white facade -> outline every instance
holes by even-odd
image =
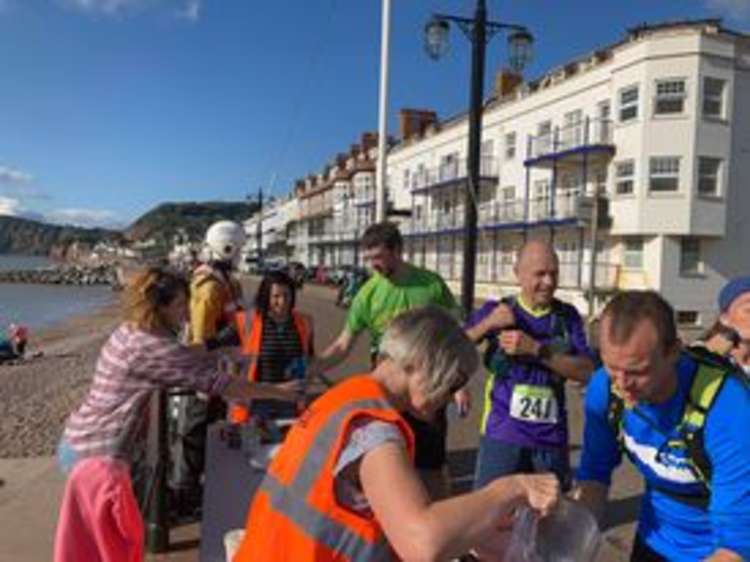
[[[521,86],[513,94],[491,102],[483,114],[481,188],[478,203],[480,230],[477,258],[478,294],[513,292],[512,262],[523,237],[538,236],[553,239],[561,258],[561,292],[584,310],[591,265],[590,211],[595,188],[604,196],[601,207],[608,206],[608,221],[601,223],[596,261],[596,287],[602,298],[615,289],[647,288],[662,292],[675,306],[681,324],[705,325],[713,319],[717,292],[728,277],[750,271],[750,256],[743,246],[750,241],[750,224],[741,220],[742,209],[750,208],[750,192],[742,185],[750,172],[750,109],[740,101],[750,99],[750,39],[721,31],[707,23],[639,30],[619,44],[551,72],[535,84]],[[398,201],[411,198],[412,218],[405,232],[409,259],[439,272],[457,288],[462,266],[463,195],[466,188],[467,119],[463,115],[428,132],[423,138],[402,142],[389,155],[388,166]]]
[[[750,175],[750,45],[749,37],[721,29],[716,22],[688,22],[632,30],[622,41],[553,70],[535,82],[502,88],[486,106],[483,118],[480,189],[478,198],[479,234],[476,260],[477,296],[498,295],[516,291],[513,267],[516,251],[527,237],[551,238],[560,256],[560,294],[586,312],[586,294],[593,276],[599,306],[614,290],[645,288],[659,291],[675,306],[682,329],[705,327],[715,318],[717,292],[729,277],[750,272],[750,221],[744,221],[743,212],[750,207],[750,190],[743,184]],[[404,139],[390,149],[387,162],[389,199],[395,209],[411,209],[411,216],[402,225],[407,259],[438,272],[458,291],[463,264],[463,210],[466,187],[468,120],[463,114]],[[362,150],[356,145],[322,173],[298,183],[299,219],[293,254],[307,265],[337,265],[357,262],[356,240],[374,218],[374,147]],[[592,271],[592,213],[598,200],[597,250]]]

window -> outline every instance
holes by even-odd
[[[680,79],[676,80],[661,80],[656,82],[656,93],[654,109],[654,115],[679,114],[683,112],[686,95],[686,91],[685,80]]]
[[[718,158],[704,157],[699,157],[699,163],[698,194],[704,196],[719,196],[719,176],[722,160]]]
[[[698,312],[693,310],[680,310],[676,312],[676,321],[679,326],[696,326],[700,325],[700,316]]]
[[[640,238],[631,238],[624,241],[624,255],[623,264],[626,269],[642,269],[643,265],[643,240]]]
[[[516,151],[516,132],[512,132],[505,135],[505,156],[506,160],[511,160],[515,157]]]
[[[725,81],[715,78],[705,77],[703,83],[703,104],[702,109],[704,118],[713,118],[720,119],[724,117],[724,99]]]
[[[481,151],[480,174],[486,176],[490,176],[495,174],[493,163],[494,153],[494,143],[493,139],[488,139],[481,142]]]
[[[679,187],[679,169],[680,159],[677,157],[654,157],[650,159],[650,168],[649,189],[653,192],[670,192],[677,191]]]
[[[619,118],[620,122],[625,122],[633,120],[638,117],[638,105],[639,91],[638,86],[631,86],[620,91],[620,101]]]
[[[621,195],[632,194],[634,191],[634,160],[628,160],[616,163],[615,167],[616,169],[615,174],[616,178],[615,193]]]
[[[536,148],[535,155],[542,155],[548,153],[552,148],[552,123],[550,120],[546,120],[540,123],[539,122],[537,129]]]
[[[405,169],[403,173],[403,188],[405,189],[409,189],[410,185],[410,171],[409,169]]]
[[[451,153],[443,156],[441,159],[439,173],[439,180],[442,181],[454,179],[458,176],[458,153]]]
[[[680,258],[680,273],[683,275],[693,275],[700,274],[702,270],[701,250],[700,239],[693,237],[686,237],[681,239]]]
[[[516,191],[515,186],[507,186],[502,188],[502,201],[506,202],[514,200],[516,196]]]

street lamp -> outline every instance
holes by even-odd
[[[479,193],[481,130],[481,120],[483,105],[485,54],[487,41],[500,31],[509,31],[509,66],[516,72],[521,72],[531,59],[533,38],[525,26],[487,21],[486,0],[478,0],[473,19],[435,13],[425,27],[424,47],[429,57],[436,61],[448,51],[448,39],[450,22],[455,23],[470,41],[472,45],[467,173],[468,185],[465,196],[463,267],[461,289],[461,300],[464,311],[468,316],[473,307],[477,240],[477,210],[476,203]]]

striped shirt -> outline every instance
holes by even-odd
[[[173,338],[151,334],[124,323],[117,328],[102,348],[96,366],[91,386],[82,404],[68,419],[63,437],[80,457],[103,455],[115,457],[130,462],[141,454],[144,448],[148,418],[146,408],[153,390],[174,387],[185,387],[211,394],[220,394],[229,382],[229,375],[218,372],[216,358],[206,352],[182,346]]]
[[[290,378],[285,372],[293,360],[304,356],[302,343],[291,315],[286,321],[278,322],[267,316],[263,319],[263,328],[261,348],[258,363],[258,380],[266,382],[281,382]]]

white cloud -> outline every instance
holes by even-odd
[[[123,11],[143,6],[147,2],[144,0],[62,0],[67,4],[84,12],[99,13],[110,15],[119,13]]]
[[[0,196],[0,215],[20,216],[23,210],[21,204],[19,200],[7,197]]]
[[[185,19],[189,21],[194,22],[198,20],[200,16],[201,6],[201,0],[186,0],[184,6],[177,13],[178,17]]]
[[[706,7],[712,11],[736,21],[750,21],[750,0],[706,0]]]
[[[31,182],[33,178],[30,174],[22,171],[5,166],[0,166],[0,183],[11,184],[27,184]]]
[[[115,16],[127,13],[132,13],[147,10],[165,10],[179,18],[192,22],[198,21],[202,5],[202,0],[57,0],[65,5],[85,13],[109,16]],[[1,3],[8,0],[0,0]]]
[[[121,228],[122,224],[118,219],[117,215],[112,211],[97,209],[69,208],[71,209],[58,209],[47,214],[45,218],[50,222],[77,226],[88,227]]]

